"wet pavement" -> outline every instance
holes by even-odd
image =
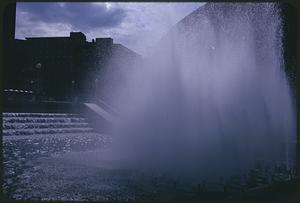
[[[4,166],[3,181],[3,190],[4,194],[8,199],[21,200],[97,200],[101,201],[112,200],[132,200],[144,198],[149,199],[154,195],[156,186],[155,183],[149,182],[151,178],[147,180],[136,171],[121,169],[112,167],[111,161],[103,160],[99,159],[104,151],[109,147],[112,141],[111,136],[104,134],[96,133],[88,124],[86,119],[77,114],[51,113],[3,113],[3,162]]]
[[[75,166],[70,163],[65,163],[55,160],[59,157],[61,157],[68,153],[81,151],[81,152],[103,148],[110,142],[109,137],[103,135],[99,136],[99,134],[77,135],[75,136],[71,134],[67,135],[32,136],[19,136],[15,137],[11,136],[3,136],[3,162],[4,166],[3,189],[8,198],[19,199],[41,199],[49,197],[49,199],[64,199],[69,197],[66,192],[65,197],[52,195],[46,195],[55,192],[55,188],[62,185],[58,182],[51,186],[50,182],[57,177],[61,180],[68,177],[65,175],[76,170],[76,168],[83,169],[79,165]],[[82,171],[83,175],[86,172],[87,168]],[[47,194],[43,193],[46,188]],[[77,197],[75,195],[71,199]]]
[[[296,175],[280,167],[273,173],[271,183],[267,177],[271,175],[262,168],[253,169],[247,176],[248,178],[244,185],[234,179],[226,185],[220,183],[201,185],[188,185],[177,182],[164,174],[146,175],[140,171],[117,167],[116,160],[109,158],[109,149],[113,140],[110,135],[91,132],[85,124],[85,119],[79,122],[86,127],[73,133],[58,133],[60,128],[67,131],[64,126],[71,128],[75,124],[70,118],[64,118],[62,123],[57,123],[50,128],[47,122],[55,123],[58,119],[52,119],[50,114],[38,123],[30,126],[28,121],[25,125],[20,125],[20,118],[17,123],[11,124],[12,118],[3,125],[7,131],[3,139],[3,162],[4,166],[3,181],[3,192],[8,199],[19,200],[62,200],[66,201],[73,200],[82,201],[86,200],[105,201],[154,200],[197,200],[205,198],[216,200],[252,195],[251,199],[257,200],[258,194],[263,193],[263,199],[266,195],[262,191],[269,191],[275,184],[280,188],[290,188],[283,193],[279,192],[268,193],[268,197],[285,198],[294,190]],[[41,129],[45,129],[46,134],[33,134]],[[36,119],[40,115],[35,113],[29,121]],[[16,130],[23,133],[15,133],[11,130]],[[18,113],[15,117],[20,117],[23,115]]]
[[[159,198],[167,198],[171,194],[175,195],[177,190],[172,180],[166,177],[145,177],[144,174],[137,171],[122,169],[114,167],[113,161],[103,158],[103,152],[110,146],[111,142],[110,136],[102,134],[84,134],[80,135],[68,134],[60,135],[24,136],[3,136],[3,160],[4,166],[3,189],[5,195],[8,199],[21,200],[62,200],[66,201],[73,200],[89,200],[108,201],[120,200],[124,201],[145,199],[149,200]]]
[[[227,194],[223,191],[210,191],[207,188],[200,192],[201,188],[194,187],[178,183],[165,175],[147,176],[140,171],[117,168],[114,163],[115,161],[106,156],[112,139],[107,135],[98,136],[92,137],[83,135],[79,137],[70,135],[60,136],[59,139],[54,137],[48,138],[44,137],[19,139],[7,138],[3,138],[4,150],[4,180],[3,185],[4,193],[9,199],[20,200],[45,200],[68,201],[72,200],[81,201],[119,201],[142,200],[194,200],[206,198],[216,200],[233,198],[240,198],[242,193],[241,188],[237,188],[237,192]],[[276,193],[278,199],[290,195],[292,190],[288,189],[282,196],[280,191]],[[256,201],[257,195],[263,193],[251,192],[250,197]],[[261,177],[257,180],[263,185]],[[264,192],[261,198],[265,198]]]

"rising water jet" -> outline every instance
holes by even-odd
[[[128,166],[151,172],[167,173],[175,177],[199,182],[200,180],[246,174],[259,160],[265,164],[284,163],[288,168],[293,166],[294,158],[293,151],[295,146],[291,144],[295,139],[295,112],[288,83],[283,69],[284,63],[282,45],[282,21],[278,5],[273,3],[209,3],[190,14],[172,28],[166,36],[162,38],[154,52],[130,71],[126,71],[127,83],[123,83],[116,92],[112,104],[119,107],[120,120],[114,124],[112,153],[126,157],[126,161],[122,162],[122,166]]]

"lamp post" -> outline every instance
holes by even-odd
[[[94,92],[95,90],[94,94],[94,98],[96,102],[97,101],[98,87],[98,83],[99,81],[97,77],[95,80],[95,85]]]
[[[42,99],[42,92],[43,94],[42,85],[42,74],[41,76],[42,65],[39,61],[35,66],[35,68],[37,72],[36,85],[36,89],[37,99],[40,100]]]
[[[71,99],[73,103],[75,101],[76,102],[75,87],[75,80],[72,80],[71,83]]]
[[[37,63],[35,67],[36,67],[36,69],[40,70],[42,68],[42,64],[41,63]]]

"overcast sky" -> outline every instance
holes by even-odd
[[[94,38],[101,37],[112,37],[115,43],[120,43],[141,54],[146,55],[148,49],[152,47],[170,28],[184,17],[196,9],[203,5],[203,3],[17,3],[16,24],[16,31],[15,38],[22,39],[26,37],[66,36],[69,36],[69,32],[74,31],[80,31],[86,34],[88,41]]]

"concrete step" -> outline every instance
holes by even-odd
[[[111,137],[110,136],[106,134],[102,134],[93,132],[80,132],[78,133],[69,133],[59,134],[61,133],[55,134],[50,134],[32,135],[18,136],[12,135],[14,136],[3,136],[3,144],[16,140],[32,140],[51,139],[62,139],[76,137],[80,137],[84,138],[89,137],[99,137],[99,139],[102,139],[106,141],[110,141],[111,139]]]
[[[83,127],[85,128],[54,128],[36,129],[26,129],[16,130],[12,129],[8,130],[3,130],[3,136],[13,136],[20,135],[18,136],[30,135],[34,135],[49,134],[53,134],[72,133],[88,133],[93,132],[93,128],[87,127]]]
[[[3,122],[4,124],[13,123],[70,123],[81,122],[81,123],[86,121],[86,119],[85,118],[77,117],[69,118],[65,117],[67,118],[52,117],[54,118],[48,117],[39,118],[35,117],[3,117]]]
[[[9,118],[12,117],[26,117],[26,118],[30,117],[41,118],[39,117],[47,118],[47,117],[51,118],[55,117],[55,118],[59,117],[60,118],[64,118],[79,117],[79,115],[78,114],[64,113],[12,113],[4,112],[3,115],[3,117]]]
[[[89,127],[89,124],[86,122],[80,122],[76,123],[3,123],[3,130],[11,130],[32,129],[37,129],[54,128],[72,128],[85,127]]]

